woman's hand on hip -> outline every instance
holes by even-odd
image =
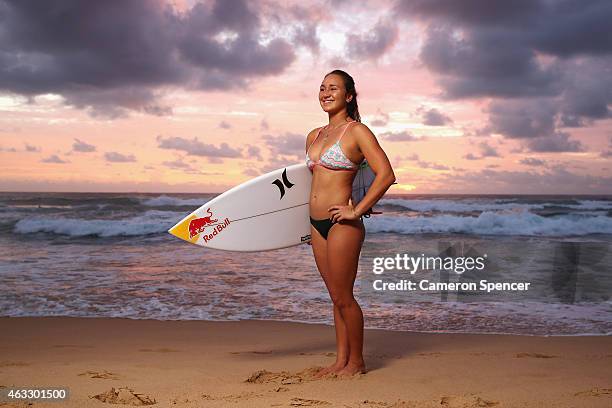
[[[354,207],[350,204],[348,205],[335,205],[328,208],[328,212],[330,213],[330,219],[334,222],[338,222],[344,220],[355,220],[360,218],[355,212]]]

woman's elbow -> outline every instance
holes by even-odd
[[[394,173],[392,170],[386,175],[385,180],[386,180],[388,185],[390,186],[396,182],[396,178]]]
[[[376,178],[382,180],[384,184],[386,184],[388,188],[390,186],[396,182],[396,178],[394,173],[392,169],[390,168],[389,168],[376,173]]]

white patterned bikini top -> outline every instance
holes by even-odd
[[[323,127],[320,128],[315,138],[308,148],[306,154],[306,163],[311,172],[316,164],[331,170],[346,170],[355,171],[359,169],[360,165],[355,163],[348,159],[342,150],[340,145],[340,141],[350,124],[358,122],[353,120],[344,125],[345,127],[339,139],[324,153],[320,157],[318,161],[313,161],[308,154],[310,148],[319,136]]]

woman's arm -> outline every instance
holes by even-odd
[[[355,125],[352,130],[359,148],[376,176],[374,180],[363,199],[353,209],[353,216],[346,216],[339,208],[343,206],[334,206],[330,207],[329,211],[336,210],[331,218],[335,222],[344,219],[356,219],[366,213],[370,208],[374,206],[396,180],[393,170],[387,156],[384,151],[380,146],[375,136],[366,125]]]
[[[317,129],[318,128],[315,128],[308,133],[305,144],[305,152],[307,152],[310,145],[314,136],[314,134]]]

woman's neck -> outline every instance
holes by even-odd
[[[338,112],[338,113],[334,115],[329,117],[329,122],[327,126],[328,129],[333,129],[342,125],[353,120],[344,112]]]

